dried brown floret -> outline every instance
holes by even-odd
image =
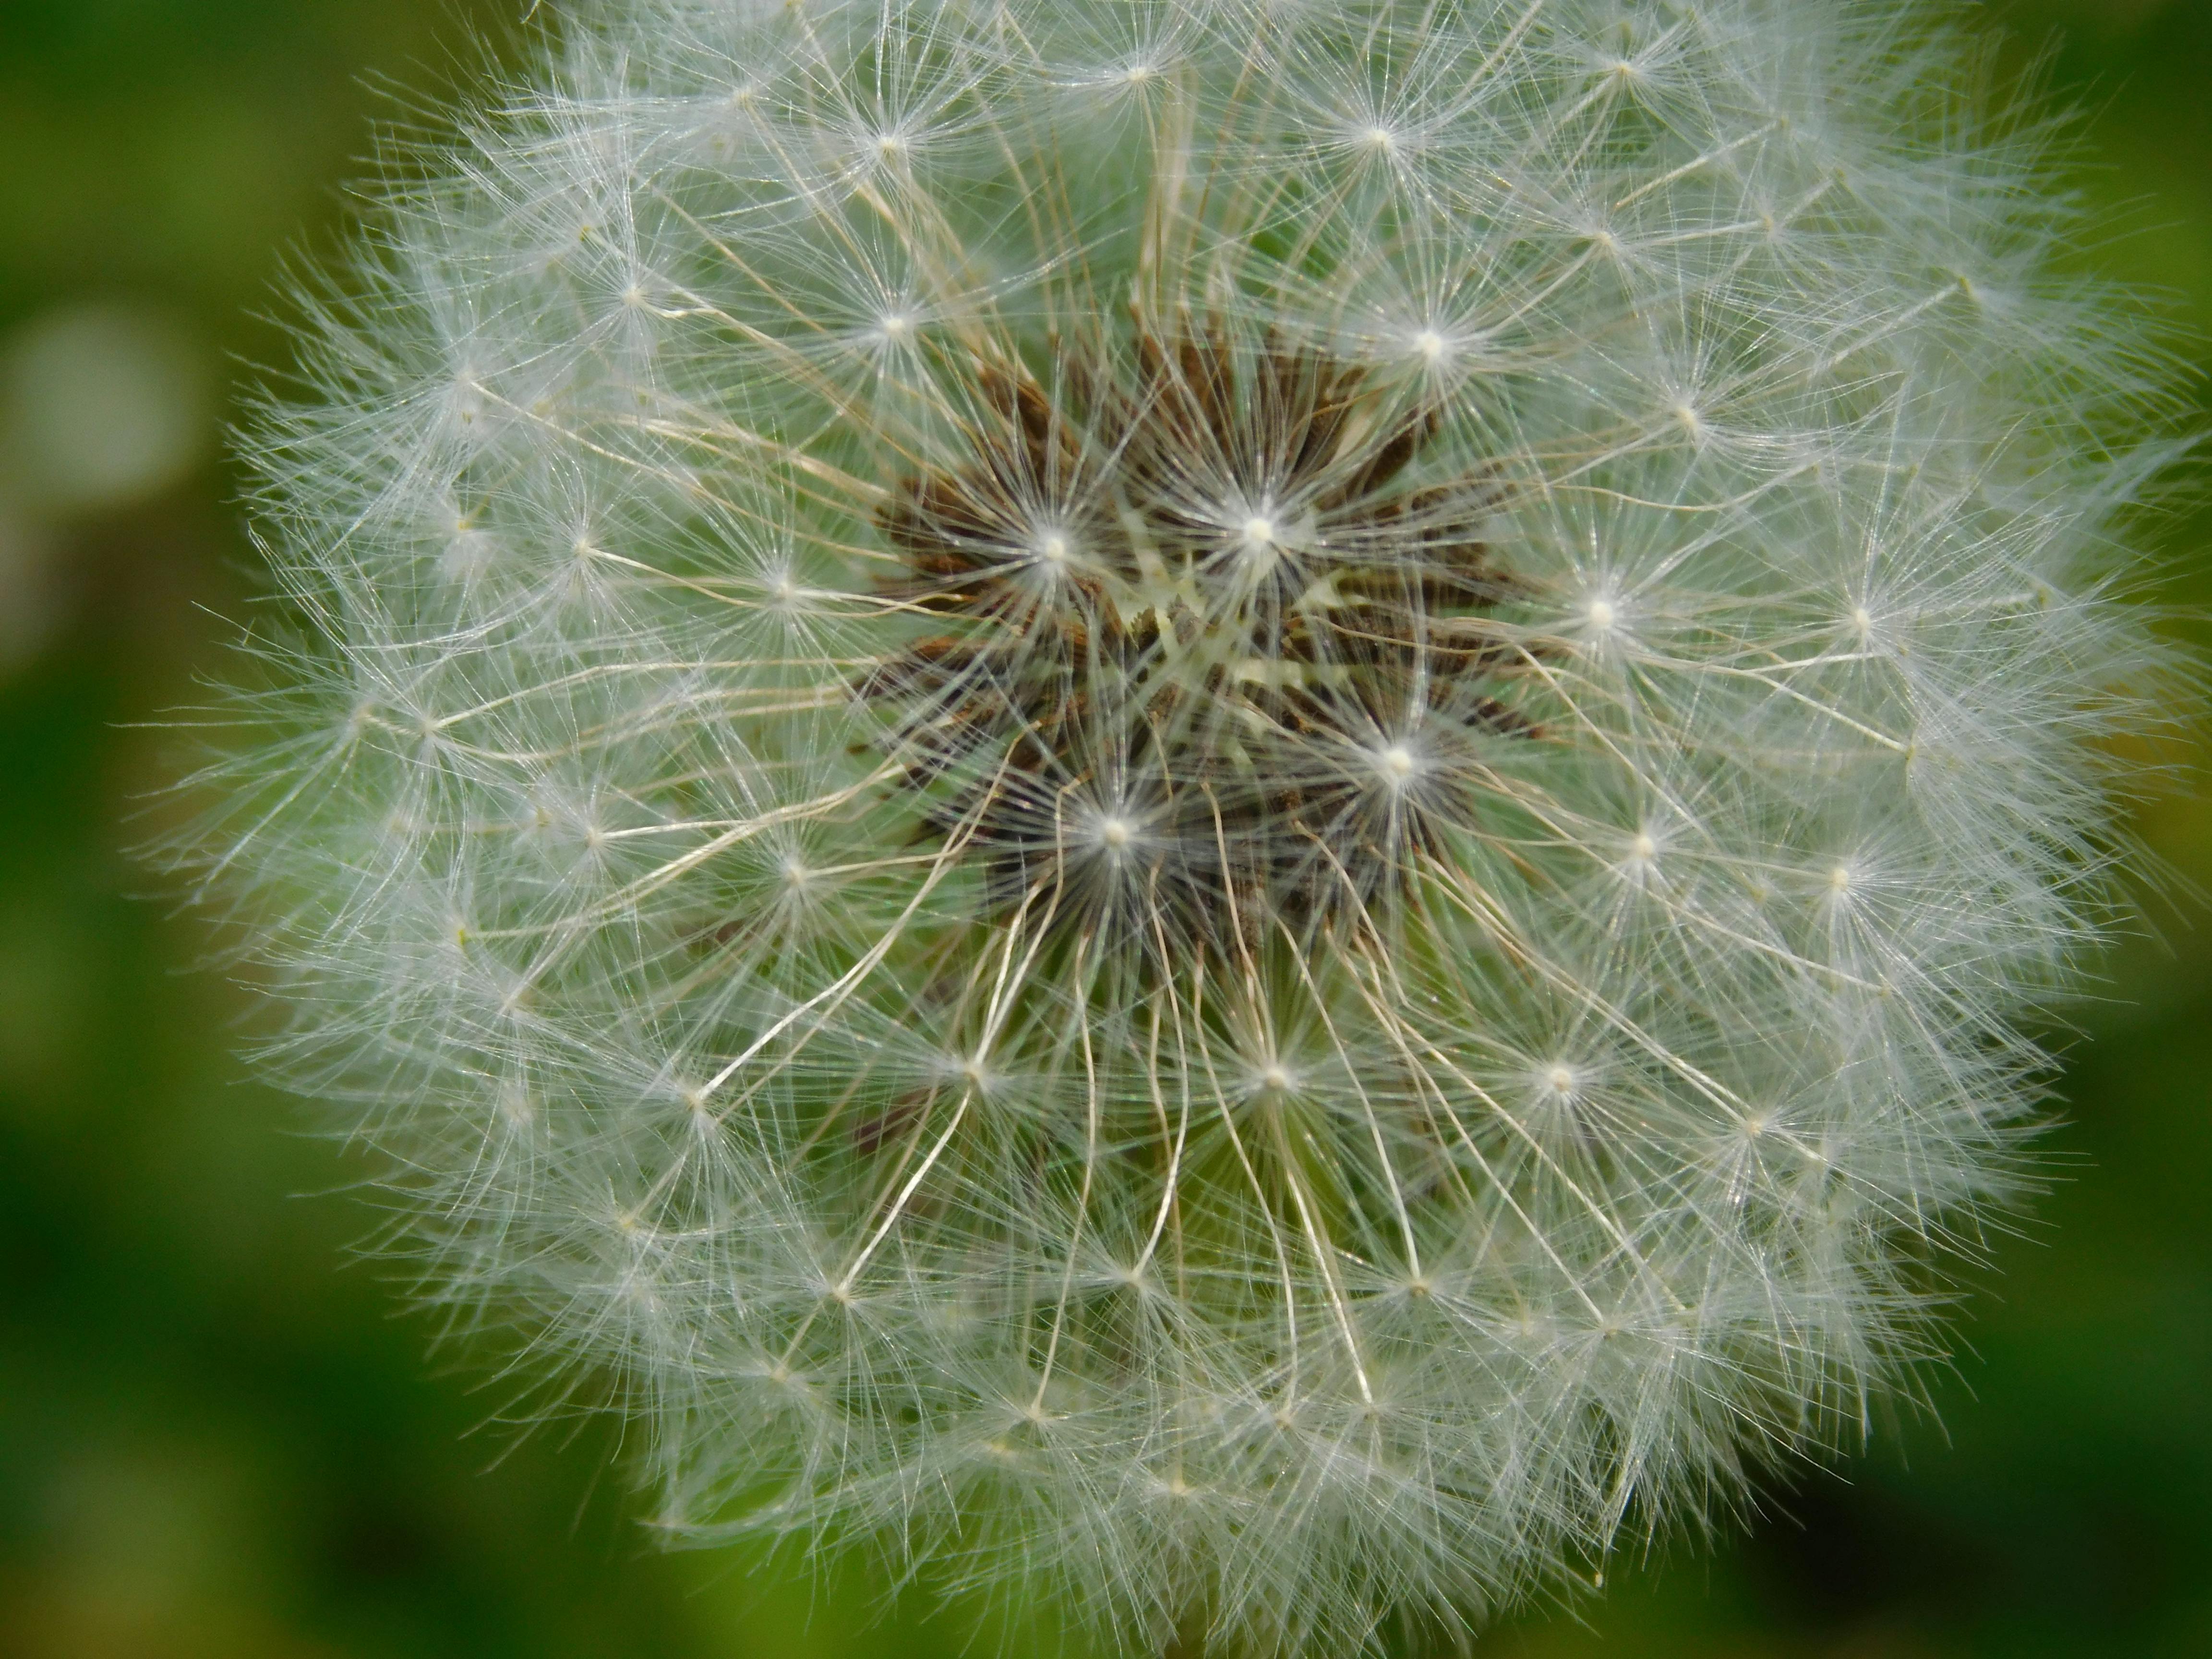
[[[1368,905],[1449,822],[1474,811],[1468,784],[1415,751],[1437,732],[1530,738],[1538,732],[1500,693],[1528,653],[1486,616],[1516,591],[1482,534],[1502,488],[1484,468],[1442,483],[1408,481],[1440,426],[1439,410],[1324,349],[1268,336],[1250,343],[1186,315],[1170,331],[1139,325],[1127,346],[1054,344],[1047,380],[980,362],[966,369],[975,420],[964,465],[902,477],[877,524],[908,573],[885,589],[918,609],[966,625],[918,641],[865,681],[926,827],[985,861],[994,907],[1050,890],[1055,915],[1093,924],[1118,905],[1142,946],[1169,916],[1177,930],[1215,931],[1232,912],[1248,930],[1271,916],[1302,924]]]

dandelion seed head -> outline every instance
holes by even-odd
[[[1875,0],[1443,7],[1412,1],[606,0],[568,21],[525,93],[475,112],[382,206],[352,287],[310,307],[301,397],[258,416],[256,505],[298,643],[257,641],[210,817],[178,853],[294,1012],[270,1062],[380,1158],[420,1237],[425,1297],[472,1328],[509,1327],[551,1410],[578,1373],[615,1377],[667,1534],[868,1546],[1020,1605],[1054,1594],[1114,1645],[1347,1655],[1404,1628],[1451,1634],[1735,1502],[1759,1469],[1841,1446],[1867,1401],[1936,1350],[1942,1268],[2016,1193],[2043,1057],[2033,1022],[2112,916],[2113,776],[2158,710],[2161,653],[2112,592],[2166,454],[2172,374],[2148,325],[2057,260],[2077,229],[2027,126],[1984,123],[1960,91],[1963,40]]]

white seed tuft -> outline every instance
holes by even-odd
[[[697,1541],[749,1534],[867,1545],[1020,1601],[1048,1589],[1132,1653],[1200,1638],[1328,1659],[1403,1623],[1455,1632],[1669,1527],[1729,1510],[1752,1474],[1851,1437],[1868,1400],[1940,1351],[1931,1267],[2014,1194],[2045,1058],[2026,1031],[2110,918],[2111,774],[2155,708],[2160,655],[2108,593],[2172,441],[2144,424],[2172,382],[2148,325],[2054,258],[2075,231],[2026,122],[1978,128],[1957,39],[1876,0],[1434,4],[1431,0],[605,0],[580,9],[524,94],[476,114],[386,197],[351,305],[314,304],[302,400],[263,410],[252,446],[264,533],[301,644],[265,639],[209,823],[182,851],[297,1016],[270,1063],[380,1155],[418,1231],[427,1296],[470,1327],[509,1321],[553,1410],[576,1375],[618,1378],[661,1515]]]

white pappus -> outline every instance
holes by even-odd
[[[2112,915],[2114,733],[2150,719],[2161,654],[2114,592],[2136,507],[2173,457],[2172,373],[2139,307],[2057,270],[2074,215],[2047,179],[2048,129],[1987,115],[1970,45],[1911,8],[1802,0],[604,0],[564,18],[531,82],[395,165],[368,216],[356,271],[307,304],[302,386],[252,422],[259,521],[291,632],[257,631],[234,735],[194,783],[218,803],[176,852],[293,1013],[269,1061],[376,1154],[430,1301],[520,1334],[512,1366],[550,1400],[600,1383],[646,1426],[659,1524],[695,1540],[750,1532],[879,1547],[935,1583],[1050,1589],[1115,1645],[1353,1650],[1394,1620],[1455,1627],[1601,1565],[1621,1540],[1728,1511],[1751,1474],[1845,1440],[1940,1347],[1942,1268],[2018,1191],[2045,1063],[2032,1027]]]

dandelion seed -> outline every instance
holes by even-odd
[[[2015,1194],[2043,1058],[2026,1030],[2109,917],[2117,734],[2154,720],[2161,656],[2109,594],[2113,562],[2173,443],[2145,424],[2172,380],[2148,326],[2050,264],[2071,210],[2044,195],[2033,124],[1974,130],[1953,36],[1868,0],[1553,0],[1547,5],[1087,0],[605,0],[574,21],[526,94],[479,114],[380,210],[358,305],[314,307],[302,402],[264,409],[252,449],[276,585],[300,621],[203,783],[223,801],[181,850],[295,1013],[270,1062],[379,1155],[421,1238],[426,1299],[522,1336],[515,1370],[562,1399],[563,1362],[617,1379],[667,1536],[869,1546],[1024,1605],[1050,1592],[1115,1645],[1348,1655],[1398,1626],[1462,1632],[1533,1590],[1602,1584],[1590,1562],[1727,1509],[1754,1474],[1848,1438],[1862,1404],[1939,1352],[1937,1261]]]

